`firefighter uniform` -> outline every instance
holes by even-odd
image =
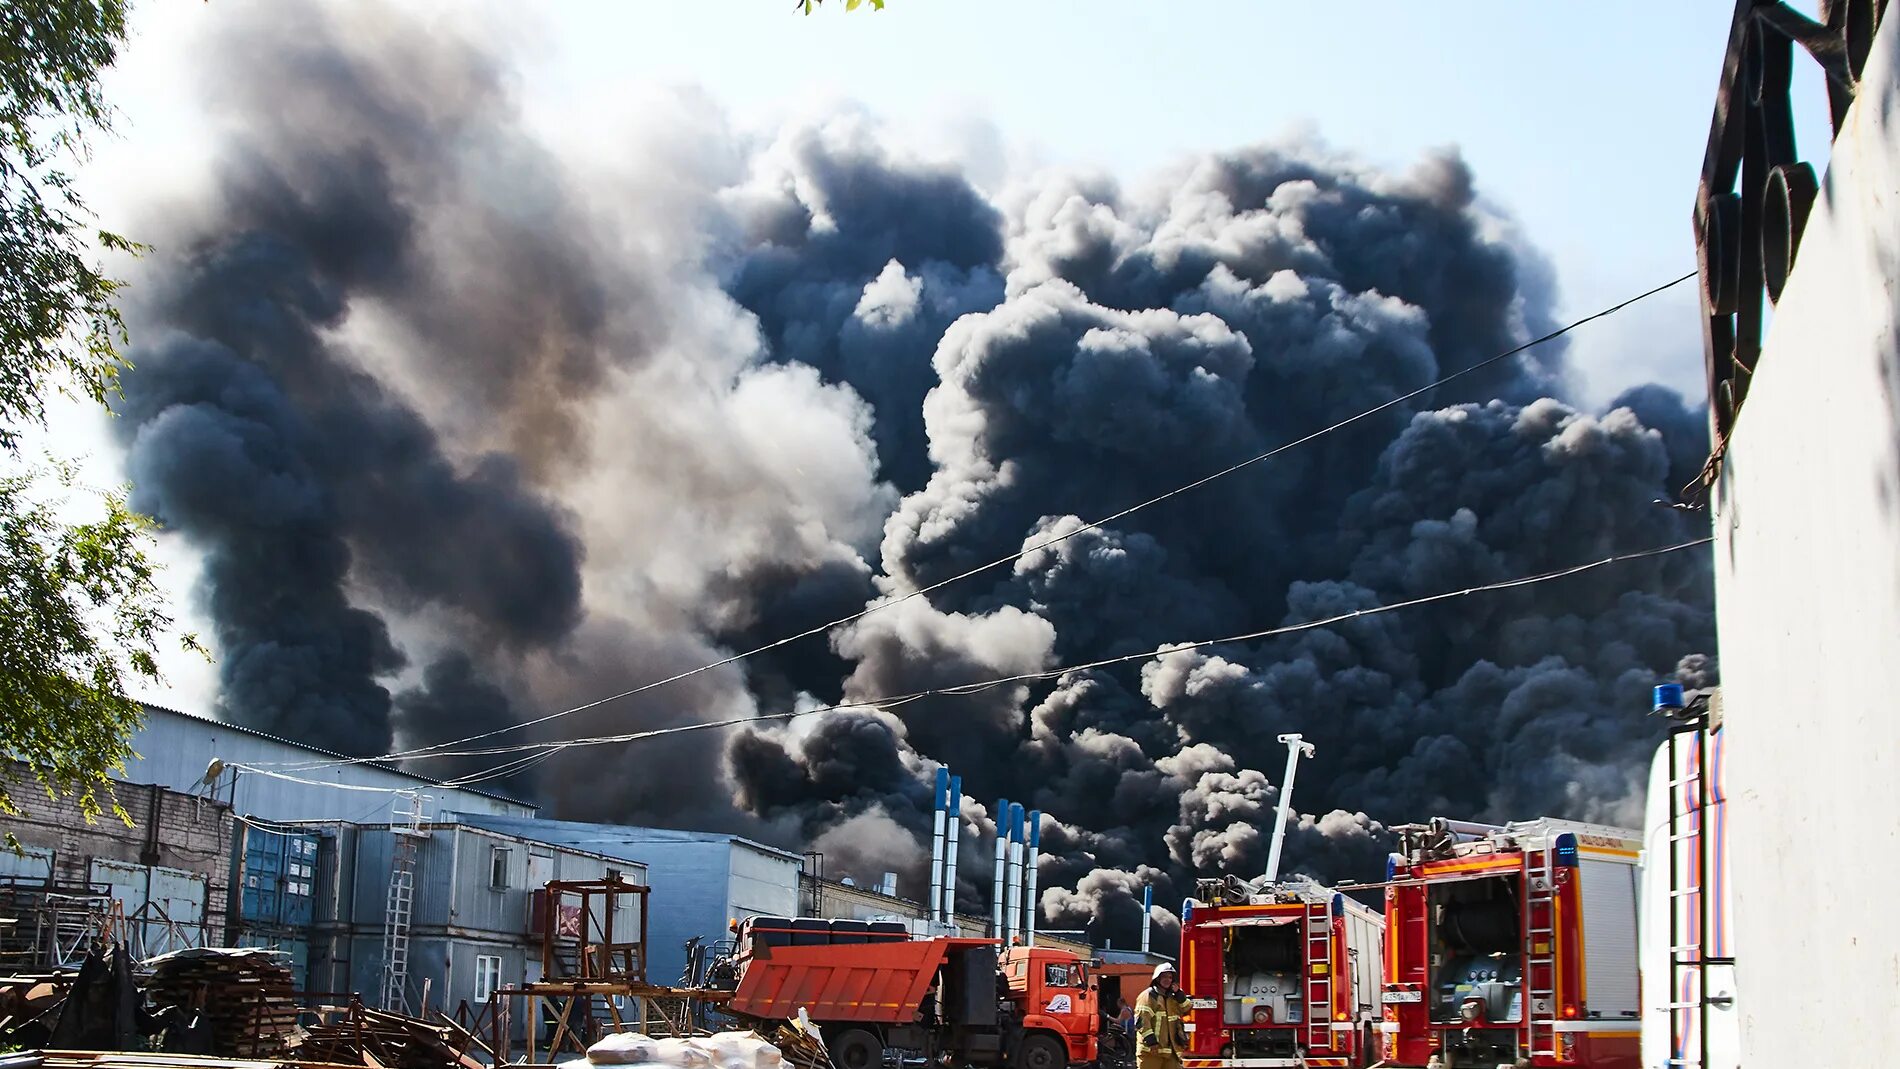
[[[1135,1002],[1136,1049],[1138,1056],[1138,1069],[1181,1069],[1183,1056],[1187,1051],[1186,1020],[1189,1008],[1187,998],[1177,989],[1164,993],[1157,984],[1145,989]]]

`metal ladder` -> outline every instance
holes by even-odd
[[[1305,905],[1307,1000],[1306,1010],[1307,1050],[1330,1049],[1334,975],[1333,963],[1331,959],[1331,937],[1330,914],[1326,905],[1309,901]]]
[[[1524,897],[1522,913],[1525,942],[1525,972],[1521,986],[1523,1019],[1527,1025],[1527,1054],[1531,1057],[1555,1057],[1559,1055],[1557,1028],[1560,1013],[1556,997],[1556,970],[1555,885],[1552,842],[1545,842],[1540,850],[1524,852]]]
[[[1664,1006],[1669,1020],[1669,1053],[1663,1064],[1673,1067],[1700,1067],[1708,1064],[1708,964],[1703,944],[1708,922],[1708,897],[1702,893],[1706,878],[1706,849],[1702,823],[1710,801],[1706,775],[1707,713],[1688,719],[1671,729],[1667,744],[1669,766],[1667,847],[1669,859],[1668,922],[1668,990]],[[1695,1051],[1689,1052],[1688,1012],[1698,1012]],[[1683,735],[1694,737],[1684,768]],[[1684,932],[1685,914],[1693,916],[1694,923]],[[1685,885],[1685,876],[1694,881]]]
[[[422,806],[420,797],[412,797],[410,810],[397,812],[403,823],[392,822],[390,829],[392,840],[392,868],[387,894],[383,946],[384,965],[380,998],[380,1006],[384,1011],[407,1014],[407,993],[410,923],[412,914],[419,841],[428,834],[422,825]]]

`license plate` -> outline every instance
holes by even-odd
[[[1382,1002],[1385,1004],[1414,1003],[1422,1001],[1422,992],[1416,991],[1385,991],[1382,996]]]

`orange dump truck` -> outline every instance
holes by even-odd
[[[1061,949],[1013,946],[998,957],[996,940],[953,937],[799,945],[753,937],[742,927],[735,965],[737,984],[730,1008],[755,1018],[784,1020],[804,1011],[822,1030],[836,1069],[880,1069],[887,1048],[910,1052],[930,1060],[1019,1069],[1059,1069],[1098,1061],[1101,1022],[1091,964]]]

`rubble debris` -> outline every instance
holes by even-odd
[[[305,1027],[289,1048],[289,1056],[300,1062],[325,1062],[385,1069],[485,1069],[493,1056],[469,1033],[446,1019],[438,1025],[404,1015],[368,1009],[355,999],[348,1007],[334,1012],[334,1018]]]

